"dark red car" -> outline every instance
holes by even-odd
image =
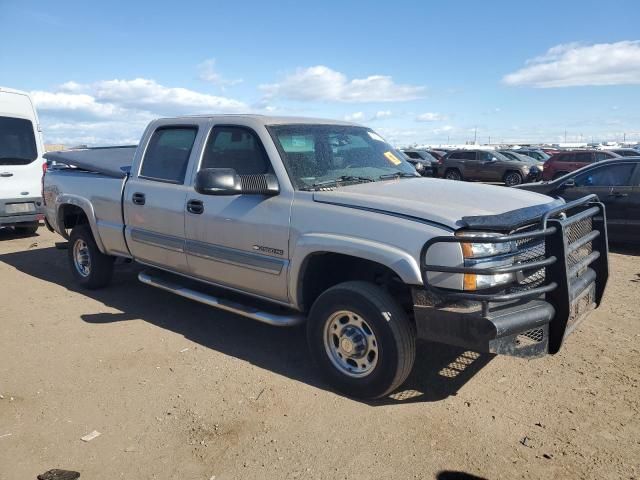
[[[554,155],[546,161],[544,165],[543,176],[543,180],[553,180],[568,173],[591,164],[595,162],[619,157],[619,155],[608,151],[592,150],[572,150],[558,153]]]

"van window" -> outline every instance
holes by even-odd
[[[593,160],[593,156],[591,152],[580,152],[575,154],[575,162],[584,163],[591,163]]]
[[[33,123],[29,120],[10,117],[0,117],[0,165],[26,165],[31,163],[38,157]]]
[[[161,127],[154,132],[150,140],[144,157],[140,176],[147,179],[181,184],[183,183],[191,152],[197,133],[197,127]]]
[[[636,164],[628,163],[629,164],[613,165],[591,170],[575,177],[575,184],[577,187],[588,186],[608,187],[621,186],[631,186],[631,176]]]

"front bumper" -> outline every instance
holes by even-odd
[[[608,276],[608,254],[605,209],[594,195],[552,209],[544,214],[536,226],[489,240],[496,243],[515,242],[523,246],[523,254],[513,266],[484,269],[483,273],[516,272],[520,280],[507,291],[484,293],[451,291],[435,287],[426,283],[426,272],[477,273],[478,269],[467,267],[443,267],[424,265],[425,288],[415,288],[413,292],[414,310],[418,334],[421,338],[455,345],[476,351],[527,357],[534,357],[559,351],[564,340],[586,316],[600,304]],[[442,237],[430,243],[469,241],[467,237]],[[529,255],[534,245],[540,255]]]
[[[31,223],[44,219],[44,209],[41,197],[26,198],[28,197],[21,197],[23,198],[0,199],[0,226],[4,227],[13,226],[25,223]],[[22,203],[33,203],[35,207],[35,211],[29,213],[11,214],[6,213],[7,204],[20,204]]]

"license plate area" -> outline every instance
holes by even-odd
[[[9,203],[5,205],[5,213],[9,215],[21,214],[34,213],[36,212],[35,204],[32,202],[23,202],[19,203]]]

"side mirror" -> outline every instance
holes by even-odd
[[[194,188],[197,192],[206,195],[235,195],[244,194],[277,195],[279,192],[279,186],[276,177],[272,174],[238,175],[234,169],[226,168],[205,168],[197,172]]]

